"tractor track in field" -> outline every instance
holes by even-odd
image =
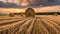
[[[56,22],[47,18],[41,17],[34,17],[36,18],[31,17],[30,18],[26,18],[20,19],[19,18],[15,20],[16,19],[12,19],[10,22],[8,19],[5,21],[8,21],[1,24],[0,25],[0,34],[60,34],[60,28],[59,23]]]

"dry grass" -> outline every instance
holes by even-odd
[[[58,16],[55,16],[53,15],[51,16],[52,15],[38,16],[36,15],[36,17],[35,18],[29,17],[29,18],[28,17],[26,18],[26,17],[19,17],[19,16],[15,16],[16,17],[0,16],[0,19],[3,19],[5,21],[4,19],[6,19],[6,21],[8,21],[8,23],[10,22],[12,22],[12,23],[9,24],[3,25],[2,26],[0,25],[0,34],[6,34],[7,33],[7,34],[60,34],[60,25],[59,25],[60,24],[60,16],[59,15]],[[17,22],[12,22],[13,20],[16,21],[17,20]],[[8,20],[8,19],[11,19],[11,20]],[[3,22],[0,20],[0,22]],[[11,18],[12,18],[12,19]],[[19,20],[19,21],[18,21]]]

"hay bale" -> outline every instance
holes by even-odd
[[[10,13],[9,16],[12,17],[15,15],[12,13]]]
[[[25,16],[28,17],[35,17],[35,12],[32,8],[28,8],[25,12]]]
[[[58,16],[58,14],[56,13],[53,15]]]

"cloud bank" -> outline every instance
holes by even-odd
[[[29,6],[36,7],[36,6],[38,7],[41,6],[39,7],[44,6],[49,6],[56,5],[60,5],[60,0],[26,0],[29,2]]]

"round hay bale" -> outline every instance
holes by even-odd
[[[23,16],[23,14],[20,14],[20,16]]]
[[[57,16],[59,14],[55,13],[54,15]]]
[[[9,16],[12,17],[15,15],[12,13],[10,13]]]
[[[28,17],[35,17],[35,12],[32,8],[28,8],[25,12],[25,16]]]

